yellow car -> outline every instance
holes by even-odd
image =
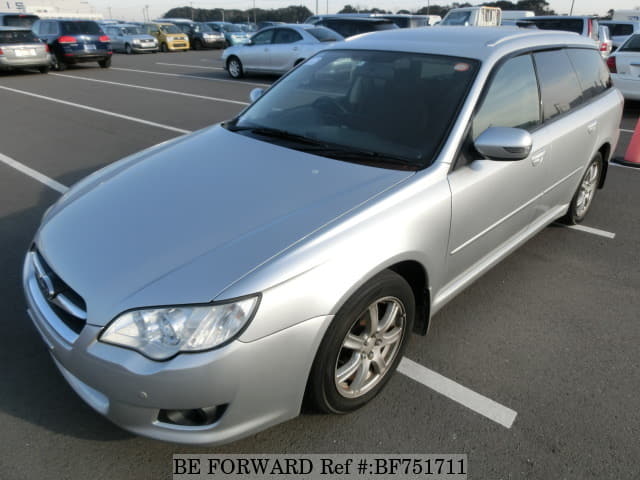
[[[184,51],[189,50],[190,46],[188,36],[182,32],[180,30],[177,26],[169,23],[159,23],[154,22],[150,23],[145,23],[143,27],[144,31],[157,39],[162,52],[182,50]]]

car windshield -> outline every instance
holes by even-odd
[[[39,43],[39,41],[31,31],[22,31],[18,30],[16,31],[0,31],[0,44],[9,44],[32,43]]]
[[[234,32],[232,33],[239,32],[243,32],[243,31],[238,25],[228,24],[227,24],[222,27],[225,32]]]
[[[390,167],[417,170],[431,164],[452,125],[477,71],[478,61],[437,55],[397,52],[328,50],[315,55],[274,86],[235,120],[226,125],[230,130],[319,155],[345,160]]]
[[[165,26],[161,26],[161,28],[165,33],[174,34],[178,34],[182,32],[174,25],[167,25]]]
[[[209,25],[202,23],[200,24],[196,24],[194,28],[195,31],[198,32],[208,33],[212,33],[213,31]]]
[[[313,27],[315,28],[310,28],[305,31],[310,34],[314,37],[321,42],[329,42],[340,41],[344,38],[334,31],[324,27]]]
[[[66,34],[102,35],[102,32],[99,26],[96,22],[88,21],[61,21],[62,31]]]
[[[12,27],[22,27],[31,28],[32,26],[39,17],[34,15],[5,15],[4,18],[4,25]]]
[[[133,26],[135,27],[123,27],[122,31],[123,29],[124,34],[129,35],[137,35],[142,34],[144,33],[140,27],[137,27]]]
[[[439,25],[452,26],[464,26],[469,21],[471,12],[469,11],[462,11],[458,12],[450,12],[446,17]]]

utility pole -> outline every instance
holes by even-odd
[[[190,2],[191,10],[191,19],[193,22],[194,18],[194,15],[193,2]]]
[[[316,0],[315,10],[315,14],[318,15],[319,13],[319,11],[318,0]]]
[[[253,0],[253,17],[254,22],[252,23],[257,23],[256,20],[256,0]]]
[[[570,12],[570,15],[573,15],[573,12],[575,0],[572,0]]]
[[[328,16],[329,12],[329,0],[326,0],[326,13]]]
[[[427,13],[425,14],[429,15],[430,5],[430,0],[427,0]]]
[[[112,13],[112,9],[110,5],[108,8],[109,15],[109,19],[113,19]]]

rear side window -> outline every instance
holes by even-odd
[[[273,43],[278,44],[282,44],[293,43],[302,40],[302,38],[299,33],[293,30],[289,29],[276,29],[273,39]]]
[[[492,80],[484,100],[473,121],[472,128],[472,135],[474,140],[489,127],[505,127],[531,129],[540,124],[540,101],[534,66],[530,55],[523,55],[509,60],[502,65]]]
[[[611,36],[623,36],[630,35],[634,33],[633,25],[629,24],[610,24],[608,23],[604,25],[609,28]]]
[[[339,34],[327,28],[321,27],[317,27],[313,28],[310,28],[305,31],[310,34],[314,37],[321,42],[330,42],[343,40],[342,39]]]
[[[18,27],[22,27],[31,28],[33,24],[37,21],[39,17],[34,15],[5,15],[4,17],[0,18],[0,20],[4,26]]]
[[[611,86],[611,81],[609,71],[601,57],[600,53],[594,50],[578,49],[568,49],[567,53],[576,72],[582,89],[584,101],[598,95]]]
[[[619,49],[618,51],[640,52],[640,34],[636,35],[634,35],[627,40]]]
[[[0,44],[9,44],[32,43],[39,43],[39,41],[31,31],[0,31]]]
[[[526,18],[527,22],[533,22],[538,29],[547,30],[558,30],[574,32],[582,35],[584,30],[584,24],[582,19],[559,18],[555,19],[546,19],[536,20],[532,18]]]
[[[89,21],[61,21],[62,30],[65,34],[96,35],[100,35],[103,33],[97,23]]]
[[[258,45],[269,44],[271,43],[274,31],[275,30],[271,29],[263,32],[260,32],[254,35],[251,40],[254,45]]]
[[[568,111],[582,103],[582,91],[578,79],[568,58],[567,53],[563,50],[554,50],[535,53],[534,57],[542,94],[543,112],[543,120],[549,120]]]

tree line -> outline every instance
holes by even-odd
[[[274,9],[249,9],[245,10],[216,8],[208,9],[185,7],[172,8],[162,16],[169,18],[175,17],[192,19],[196,21],[225,21],[234,23],[270,21],[280,21],[288,23],[301,23],[314,14],[305,6],[301,5],[282,8]],[[502,0],[503,1],[485,2],[481,4],[485,6],[499,7],[504,10],[529,10],[534,11],[536,15],[555,15],[554,11],[549,8],[549,3],[545,0],[520,0],[515,2]],[[451,8],[457,8],[475,6],[470,3],[453,2],[449,5],[434,5],[424,6],[413,11],[401,10],[395,13],[440,15],[444,17]],[[394,13],[385,9],[375,8],[359,9],[351,5],[346,5],[337,13]]]

